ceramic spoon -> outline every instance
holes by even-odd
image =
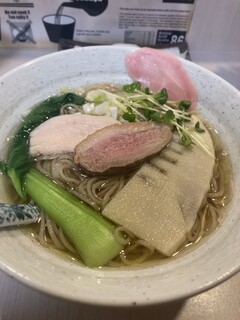
[[[17,225],[24,225],[36,222],[39,219],[40,215],[40,211],[36,206],[29,204],[15,204],[9,205],[11,204],[0,203],[0,228],[5,227]]]

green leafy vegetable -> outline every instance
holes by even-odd
[[[133,112],[133,111],[131,107],[127,107],[127,112],[123,113],[122,117],[123,119],[128,121],[130,122],[134,122],[136,118],[136,116]]]
[[[175,117],[175,116],[172,110],[168,110],[164,115],[164,122],[167,124],[171,123],[171,122]]]
[[[6,164],[1,161],[0,162],[0,173],[4,174],[2,175],[7,175],[8,173],[8,168],[7,164]]]
[[[167,89],[163,88],[160,92],[155,94],[154,97],[155,100],[162,105],[163,105],[167,102],[168,98],[168,96]]]
[[[142,92],[146,94],[146,95],[150,95],[151,93],[149,88],[147,87],[146,87],[142,89]]]
[[[161,116],[160,112],[155,112],[151,114],[151,120],[158,122],[159,122],[163,121],[163,117]]]
[[[55,96],[50,98],[46,100],[41,103],[30,112],[22,121],[22,125],[16,134],[11,146],[9,154],[8,163],[8,174],[11,179],[14,186],[19,195],[23,198],[25,198],[26,194],[24,189],[23,180],[26,174],[32,166],[34,162],[34,158],[30,157],[28,152],[29,150],[29,136],[32,130],[34,129],[43,122],[52,117],[59,115],[60,109],[63,105],[69,103],[73,103],[81,105],[85,102],[84,98],[78,95],[72,93],[68,93],[60,96]],[[4,171],[7,168],[3,168]]]
[[[141,83],[139,81],[135,81],[137,82],[134,82],[130,84],[124,85],[122,88],[123,91],[129,93],[133,93],[137,90],[141,90]]]
[[[192,143],[192,140],[190,136],[186,134],[183,134],[181,138],[182,141],[184,145],[188,146],[189,145]]]
[[[147,120],[151,120],[153,115],[155,112],[156,111],[150,110],[146,108],[146,109],[143,110],[143,114],[144,116]]]
[[[198,122],[200,121],[196,122],[195,127],[196,131],[200,133],[205,132],[205,130],[204,129],[200,127],[200,122]]]
[[[179,118],[176,120],[176,121],[179,126],[179,127],[183,126],[184,122],[184,120]]]
[[[182,111],[186,111],[190,108],[191,104],[191,101],[183,100],[181,100],[178,106],[180,108],[178,109]]]
[[[105,265],[110,260],[116,256],[122,249],[122,247],[117,241],[114,236],[115,227],[107,219],[103,217],[93,208],[83,203],[76,197],[59,186],[43,175],[38,171],[34,169],[30,169],[25,178],[26,187],[26,191],[39,207],[43,209],[48,215],[53,220],[61,227],[64,233],[73,244],[75,248],[87,266],[92,267],[97,267]]]

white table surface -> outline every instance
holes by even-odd
[[[48,296],[23,285],[0,271],[0,320],[16,319],[19,320],[31,319],[38,320],[48,319],[71,320],[78,319],[87,320],[98,319],[130,320],[134,319],[139,320],[147,319],[152,320],[158,319],[183,320],[189,319],[194,320],[202,319],[215,320],[240,320],[240,272],[220,285],[204,293],[188,299],[167,304],[144,307],[116,308],[97,307],[75,303]],[[240,53],[220,52],[204,52],[192,51],[191,56],[193,61],[214,72],[222,77],[240,90]],[[51,50],[21,49],[17,50],[5,49],[0,49],[0,75],[25,62],[42,55],[49,53]]]

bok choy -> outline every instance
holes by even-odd
[[[97,267],[105,265],[110,260],[116,256],[122,249],[121,245],[117,241],[114,236],[114,232],[115,228],[112,223],[102,216],[93,208],[83,203],[76,197],[59,186],[43,175],[38,171],[32,168],[26,175],[25,184],[26,182],[26,192],[43,211],[61,227],[64,233],[70,240],[81,257],[87,266],[92,267]]]
[[[22,198],[26,198],[26,194],[24,189],[23,180],[26,174],[34,163],[34,158],[30,157],[28,152],[29,148],[29,136],[32,130],[34,129],[43,122],[51,117],[59,115],[61,107],[68,103],[73,103],[78,105],[82,105],[85,101],[83,97],[72,93],[67,93],[67,94],[52,97],[46,100],[41,103],[30,112],[22,121],[22,125],[16,134],[12,143],[9,154],[8,163],[8,174],[11,179],[14,186],[17,192]]]

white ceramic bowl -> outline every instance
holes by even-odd
[[[89,269],[83,266],[78,262],[68,260],[62,255],[46,249],[32,241],[21,230],[9,229],[0,231],[0,268],[15,278],[34,288],[56,296],[72,300],[96,304],[113,305],[123,305],[159,303],[187,297],[201,292],[218,284],[238,271],[240,267],[240,193],[235,191],[240,190],[240,172],[239,168],[240,140],[239,112],[240,94],[236,89],[215,75],[188,61],[182,61],[198,88],[200,96],[199,105],[200,112],[214,124],[230,152],[233,166],[233,183],[234,197],[229,207],[227,216],[222,226],[204,242],[189,253],[167,263],[134,269],[113,270],[101,269]],[[102,46],[62,51],[39,58],[12,71],[0,78],[0,148],[1,159],[5,152],[3,145],[6,138],[20,117],[32,106],[51,95],[56,94],[61,86],[75,87],[105,81],[119,83],[125,83],[130,81],[124,66],[124,58],[126,53],[137,49],[130,46]],[[0,192],[0,201],[7,200],[1,187]]]

